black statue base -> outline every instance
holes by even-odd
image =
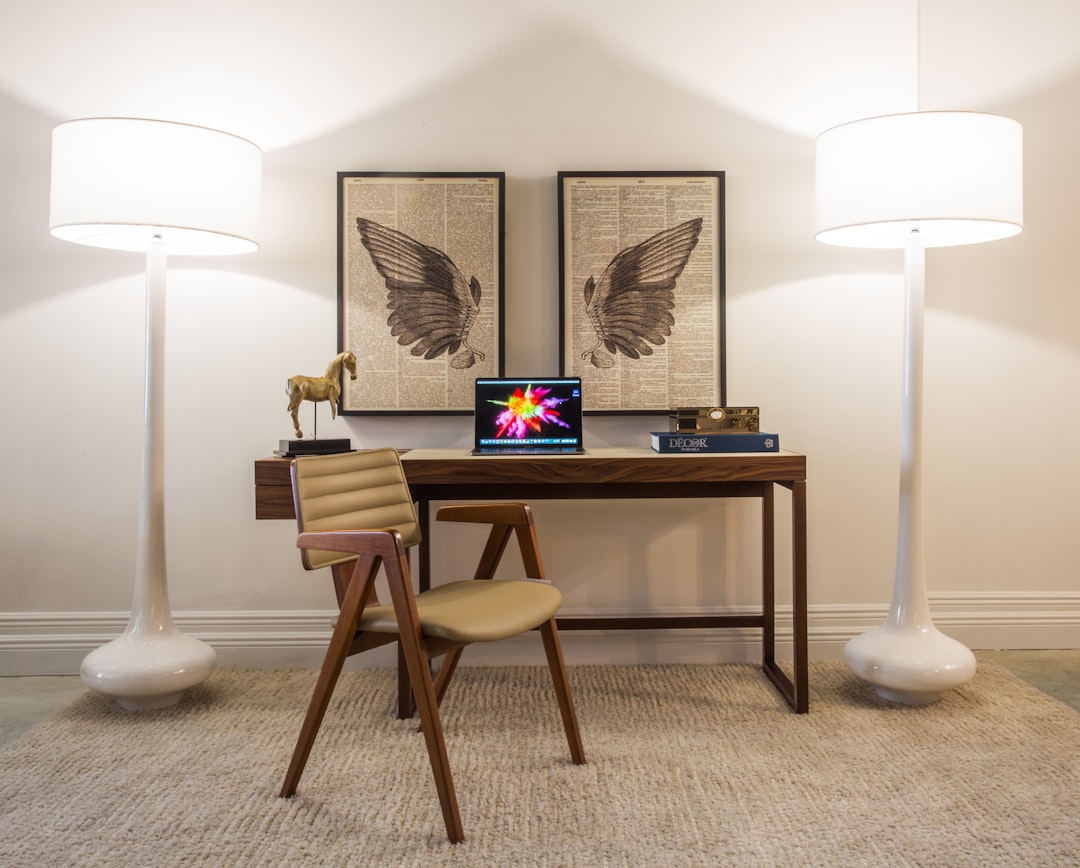
[[[273,454],[286,457],[294,457],[308,455],[316,455],[333,454],[352,451],[351,439],[336,439],[288,440],[284,439],[279,441],[279,449]]]

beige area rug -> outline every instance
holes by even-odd
[[[811,713],[793,715],[755,666],[583,666],[570,669],[589,764],[572,766],[544,668],[462,668],[445,702],[444,721],[467,840],[458,846],[447,842],[424,746],[415,724],[394,719],[393,674],[385,669],[344,674],[296,798],[283,801],[277,795],[316,673],[219,671],[170,710],[127,714],[91,692],[0,753],[0,865],[13,866],[461,865],[482,866],[1079,865],[1080,861],[1080,714],[1024,684],[994,664],[981,664],[976,679],[929,708],[907,708],[886,703],[837,663],[811,666]]]

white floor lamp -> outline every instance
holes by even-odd
[[[946,691],[967,682],[975,674],[975,657],[968,648],[937,630],[930,616],[924,567],[921,464],[924,284],[924,250],[928,247],[971,244],[1009,237],[1022,230],[1022,129],[1018,123],[1002,116],[971,112],[919,112],[858,120],[823,132],[817,140],[817,240],[841,246],[904,249],[905,307],[899,513],[894,592],[885,624],[848,642],[843,656],[849,669],[888,699],[910,705],[932,704]]]
[[[166,707],[178,701],[183,691],[206,679],[217,659],[212,647],[177,630],[172,621],[166,575],[164,492],[164,335],[166,255],[225,255],[253,251],[262,169],[262,151],[248,140],[206,128],[164,121],[124,118],[91,118],[62,123],[53,130],[50,230],[56,238],[92,246],[145,253],[147,274],[146,342],[142,479],[132,614],[123,635],[87,655],[80,670],[86,684],[115,698],[124,709],[137,710]]]

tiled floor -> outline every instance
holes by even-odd
[[[26,676],[26,677],[0,677],[0,747],[7,745],[36,723],[58,711],[87,690],[79,676]]]
[[[1040,690],[1051,695],[1080,712],[1080,649],[1067,650],[976,651],[977,659],[995,662]]]
[[[56,712],[87,690],[78,676],[0,677],[0,747],[12,742],[37,722]],[[976,651],[977,658],[994,662],[1080,712],[1080,649],[1043,651]]]

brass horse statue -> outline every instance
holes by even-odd
[[[339,354],[329,363],[322,378],[299,375],[289,378],[287,385],[289,400],[288,410],[292,419],[296,439],[304,438],[298,422],[298,410],[302,401],[320,402],[329,401],[332,419],[336,417],[336,410],[341,390],[340,375],[343,367],[349,371],[351,380],[357,379],[356,358],[353,352],[347,351]]]

